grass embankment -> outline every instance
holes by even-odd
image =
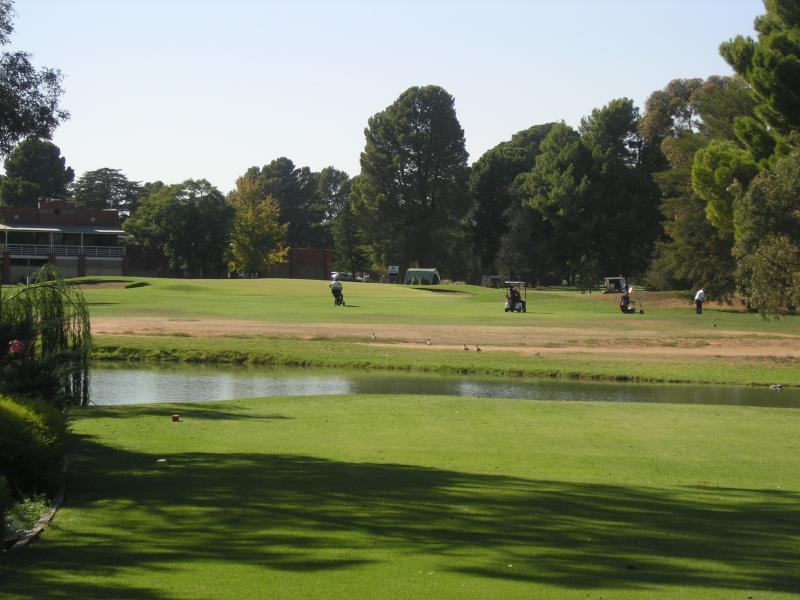
[[[794,410],[709,406],[523,402],[439,397],[343,396],[239,401],[209,404],[90,409],[76,414],[72,426],[78,441],[71,460],[67,502],[40,542],[0,567],[4,599],[134,598],[138,599],[257,598],[782,598],[800,592],[800,467]],[[182,413],[183,422],[170,422],[171,411]]]
[[[800,369],[796,361],[779,361],[774,359],[716,357],[632,356],[615,353],[579,354],[559,355],[557,350],[538,355],[503,352],[471,352],[379,346],[338,340],[292,340],[273,338],[102,336],[96,341],[95,359],[158,362],[195,362],[307,367],[327,367],[413,371],[438,373],[572,378],[577,379],[682,383],[707,383],[749,385],[769,385],[777,381],[787,386],[800,386]]]
[[[332,367],[396,369],[464,373],[669,382],[800,385],[800,357],[786,351],[800,346],[800,317],[766,320],[731,306],[710,305],[703,316],[695,315],[692,305],[673,294],[646,294],[644,315],[622,315],[616,307],[618,296],[589,295],[562,288],[528,292],[529,311],[525,314],[507,314],[502,311],[503,291],[471,286],[449,286],[427,289],[371,284],[344,284],[348,307],[333,307],[325,282],[301,280],[187,280],[127,278],[121,282],[84,287],[93,320],[117,323],[116,332],[127,335],[96,335],[97,358],[111,360],[172,360]],[[455,345],[478,342],[495,346],[481,355],[452,350]],[[379,340],[373,341],[367,332],[379,328]],[[207,333],[212,321],[217,332],[213,337]],[[434,341],[429,348],[422,343],[429,335]],[[520,348],[530,347],[530,353],[513,353]],[[158,319],[142,324],[141,318]],[[268,328],[284,328],[276,334]]]

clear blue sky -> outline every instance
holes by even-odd
[[[64,105],[73,117],[57,130],[53,139],[77,174],[103,167],[120,168],[132,180],[174,183],[189,178],[205,178],[226,192],[249,166],[265,164],[282,155],[296,164],[318,170],[330,165],[357,175],[368,117],[388,106],[411,85],[438,84],[455,96],[457,114],[465,133],[470,162],[515,132],[539,123],[562,120],[576,127],[582,117],[616,97],[631,97],[641,109],[647,96],[673,79],[732,73],[718,54],[718,44],[738,34],[753,35],[753,19],[765,11],[761,0],[411,0],[401,1],[361,0],[16,0],[16,16],[11,48],[32,52],[35,64],[58,68],[64,73]]]

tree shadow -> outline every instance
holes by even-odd
[[[190,403],[182,403],[164,404],[160,402],[156,403],[127,406],[125,411],[119,410],[119,406],[102,406],[94,405],[89,408],[93,417],[120,420],[151,416],[170,419],[173,414],[178,414],[183,419],[189,419],[197,421],[219,421],[232,420],[266,422],[280,420],[291,420],[295,418],[277,414],[248,414],[245,407],[228,404],[228,400],[219,400],[217,401],[206,401],[201,405]],[[208,402],[214,402],[215,410],[208,410]]]
[[[4,587],[24,598],[141,598],[145,600],[171,597],[158,589],[119,590],[113,580],[119,572],[181,569],[184,562],[258,565],[268,571],[320,572],[349,569],[396,560],[398,556],[432,555],[443,570],[469,577],[555,585],[572,589],[652,590],[658,586],[702,587],[735,590],[800,592],[800,493],[769,490],[693,486],[667,489],[523,479],[396,464],[350,463],[297,455],[183,453],[168,455],[167,463],[157,463],[157,456],[112,448],[83,437],[70,466],[67,506],[81,511],[81,522],[110,521],[112,525],[78,530],[44,540],[0,567]],[[86,574],[83,583],[60,584],[63,572]]]

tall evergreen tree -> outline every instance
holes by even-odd
[[[800,129],[800,8],[795,0],[763,0],[767,13],[757,18],[754,25],[759,39],[740,36],[721,45],[720,53],[733,69],[749,83],[758,103],[756,111],[758,117],[785,136]]]
[[[592,164],[591,152],[582,144],[579,133],[564,123],[554,125],[541,144],[535,167],[522,181],[521,188],[526,197],[524,204],[538,213],[538,218],[547,224],[552,261],[561,267],[557,277],[571,279],[583,256],[595,256],[600,252],[595,231],[596,224],[590,214],[592,186],[591,178]]]
[[[74,170],[66,165],[65,158],[61,156],[60,148],[51,142],[34,137],[30,137],[20,143],[5,161],[6,176],[0,182],[0,201],[3,205],[19,207],[34,207],[39,199],[55,198],[64,199],[67,195],[67,186],[74,178]]]
[[[564,124],[556,124],[542,143],[535,167],[524,179],[522,189],[526,196],[526,205],[538,212],[547,227],[539,229],[551,238],[550,253],[556,264],[562,265],[562,277],[590,286],[605,273],[631,275],[643,272],[646,267],[652,246],[658,234],[657,190],[650,177],[651,162],[645,159],[642,140],[637,131],[639,118],[638,111],[629,99],[618,99],[582,120],[580,134]]]
[[[600,246],[601,251],[580,261],[584,268],[594,263],[605,273],[640,274],[646,270],[654,243],[659,234],[658,190],[651,178],[652,163],[647,157],[643,141],[638,132],[639,112],[630,99],[616,99],[601,109],[594,110],[581,124],[581,141],[592,154],[592,201],[585,216],[593,224],[595,243]]]
[[[281,157],[260,168],[252,167],[244,175],[253,178],[258,183],[261,197],[270,196],[276,200],[280,208],[281,222],[287,226],[287,244],[293,248],[308,247],[326,248],[331,245],[330,233],[325,224],[326,207],[319,193],[319,176],[307,167],[297,168],[291,160],[285,157]]]
[[[129,180],[119,169],[103,168],[86,172],[71,186],[72,201],[77,205],[93,209],[113,209],[124,215],[128,215],[135,211],[137,201],[142,193],[141,185],[137,182]]]
[[[410,87],[392,105],[370,118],[365,132],[366,144],[361,156],[362,172],[352,190],[373,265],[397,264],[403,266],[436,266],[454,275],[465,267],[454,259],[456,245],[462,243],[460,222],[466,214],[467,155],[463,131],[456,116],[453,97],[439,86]]]
[[[332,232],[334,243],[334,261],[338,268],[353,273],[367,270],[370,266],[365,246],[364,237],[361,231],[358,217],[354,208],[352,197],[348,196],[338,210],[333,222]]]
[[[470,238],[484,274],[498,272],[497,256],[500,251],[502,237],[509,232],[509,216],[507,212],[515,199],[512,192],[512,186],[517,176],[532,170],[541,143],[553,125],[546,124],[532,127],[514,134],[510,141],[503,142],[486,152],[471,166],[468,184],[468,190],[471,203],[470,214]]]

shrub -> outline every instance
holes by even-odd
[[[50,509],[50,505],[49,501],[45,495],[38,495],[30,498],[24,498],[15,504],[11,505],[7,511],[5,521],[6,529],[6,533],[13,537],[19,537],[32,532],[39,520],[48,513]]]
[[[12,502],[12,501],[5,478],[0,477],[0,542],[5,535],[5,516]]]
[[[65,454],[66,420],[64,414],[44,401],[13,400],[7,397],[0,396],[0,477],[5,477],[11,490],[19,495],[44,492],[53,493],[61,481],[61,471]]]

